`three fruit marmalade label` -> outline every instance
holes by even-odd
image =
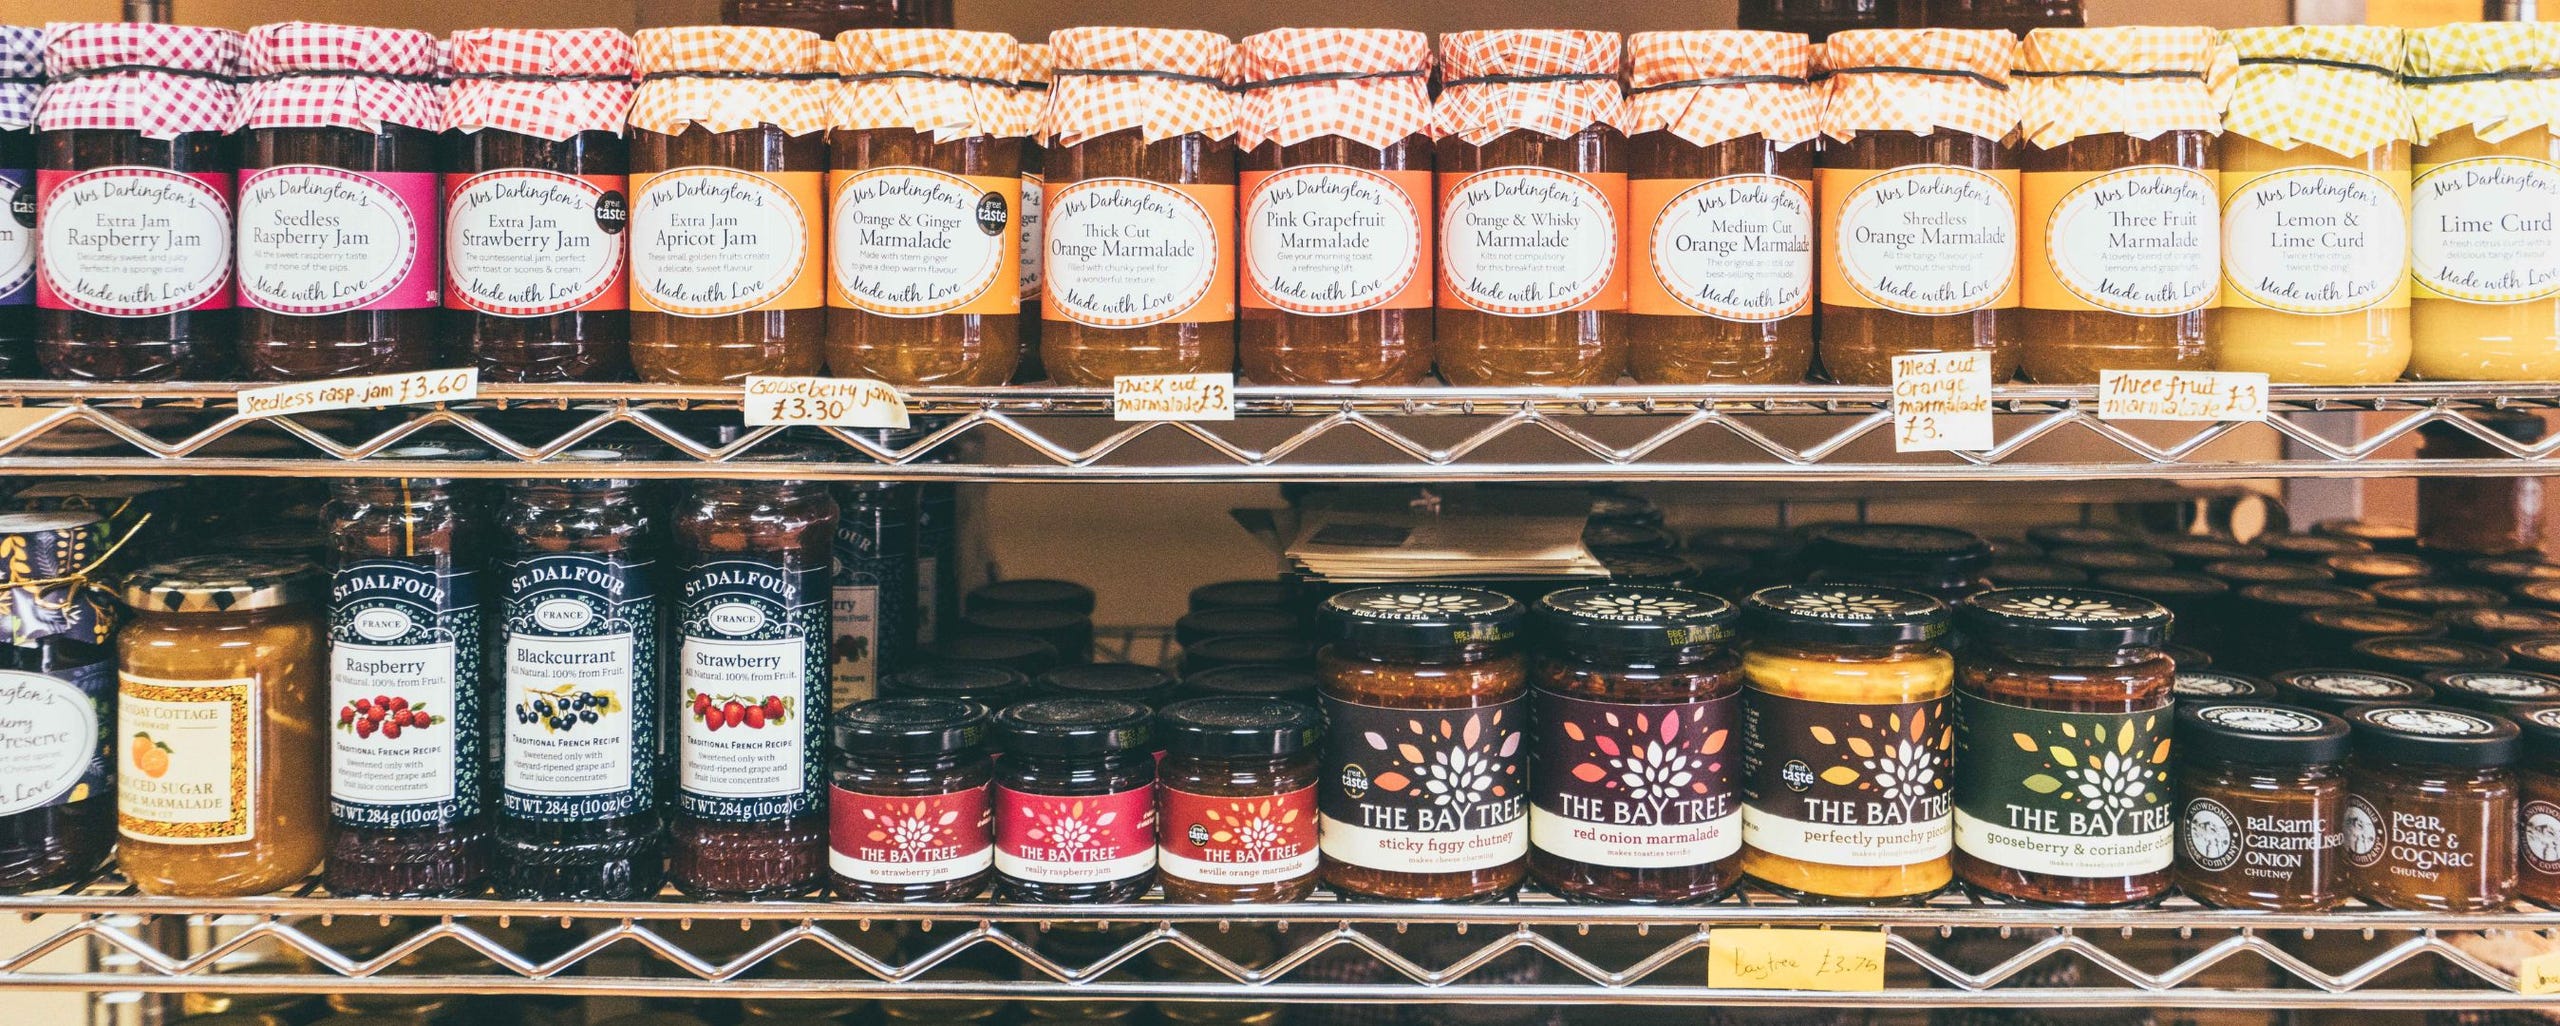
[[[502,805],[509,816],[556,822],[611,819],[648,811],[655,802],[657,613],[654,563],[606,555],[556,554],[517,560],[509,567],[506,580],[502,700],[507,723]]]
[[[681,586],[679,677],[681,688],[678,802],[687,815],[736,822],[782,819],[817,812],[822,793],[823,729],[830,682],[828,569],[791,568],[764,559],[711,561],[691,570]]]
[[[331,719],[330,802],[332,822],[349,828],[394,829],[449,824],[477,818],[482,809],[480,696],[462,693],[457,682],[480,680],[481,627],[475,576],[468,570],[448,573],[409,560],[383,559],[350,563],[334,575],[330,600],[329,653]]]
[[[2165,871],[2173,861],[2175,808],[2169,792],[2170,706],[2134,713],[2057,712],[2014,705],[1959,690],[1955,836],[1956,848],[1977,859],[2025,872],[2075,877],[2122,877]]]

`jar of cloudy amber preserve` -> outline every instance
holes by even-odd
[[[2519,728],[2509,720],[2438,705],[2365,705],[2343,714],[2353,729],[2354,751],[2348,764],[2350,797],[2344,814],[2349,877],[2357,895],[2381,908],[2406,911],[2485,912],[2504,908],[2513,898],[2517,882],[2518,787],[2513,766],[2518,754]]]
[[[2177,731],[2183,758],[2177,781],[2180,842],[2175,872],[2178,886],[2187,896],[2216,907],[2295,912],[2325,911],[2345,900],[2344,821],[2347,787],[2342,764],[2348,753],[2348,727],[2341,719],[2319,711],[2257,702],[2212,701],[2180,704]]]
[[[2412,377],[2441,380],[2549,380],[2560,376],[2560,222],[2560,137],[2553,123],[2560,101],[2560,27],[2531,22],[2453,24],[2409,30],[2403,68],[2415,144],[2410,216]]]

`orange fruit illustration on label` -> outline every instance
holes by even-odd
[[[153,740],[147,733],[138,732],[131,747],[131,763],[147,777],[155,779],[163,777],[171,767],[171,749],[164,743]]]

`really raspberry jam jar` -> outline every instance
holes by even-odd
[[[882,698],[850,705],[837,715],[832,730],[835,754],[829,798],[830,828],[829,878],[834,896],[845,900],[895,903],[968,901],[983,895],[992,876],[994,843],[990,785],[993,769],[987,745],[988,711],[977,702],[945,697]]]
[[[1204,697],[1177,702],[1161,710],[1157,723],[1166,754],[1159,768],[1159,867],[1167,900],[1183,903],[1218,904],[1304,901],[1318,882],[1317,805],[1318,761],[1324,724],[1315,709],[1293,701],[1251,697]]]
[[[1156,877],[1156,764],[1151,754],[1153,710],[1135,702],[1101,698],[1063,697],[1021,702],[994,715],[1002,759],[994,785],[997,891],[1000,900],[1041,904],[1111,904],[1131,902],[1144,895]]]
[[[2326,911],[2345,900],[2344,817],[2348,791],[2343,766],[2350,745],[2347,723],[2324,712],[2253,701],[2182,703],[2177,728],[2182,758],[2178,779],[2180,843],[2175,871],[2178,887],[2191,898],[2215,907],[2294,912]]]

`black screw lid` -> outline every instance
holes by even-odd
[[[890,697],[932,698],[969,701],[997,710],[1028,697],[1031,691],[1031,680],[1027,675],[998,663],[949,662],[920,665],[886,675],[881,681],[881,692]]]
[[[1968,641],[2033,648],[2108,651],[2132,648],[2155,648],[2166,642],[2173,615],[2162,604],[2136,596],[2089,588],[2035,587],[2001,589],[1977,593],[1957,603],[1958,629]]]
[[[2560,609],[2560,580],[2533,580],[2516,585],[2508,591],[2518,601],[2537,608]]]
[[[2237,588],[2266,583],[2324,583],[2334,580],[2335,574],[2324,567],[2267,560],[2244,560],[2211,563],[2203,567],[2202,572]]]
[[[1194,644],[1182,646],[1181,663],[1185,674],[1232,666],[1267,665],[1306,667],[1314,664],[1315,646],[1310,640],[1291,635],[1233,635],[1204,639]]]
[[[1698,566],[1688,559],[1670,553],[1614,551],[1596,554],[1613,583],[1681,587],[1693,582],[1701,575]],[[1748,558],[1731,553],[1712,552],[1699,554],[1719,561],[1719,570],[1729,572],[1745,572],[1749,569]]]
[[[2361,590],[2336,585],[2271,583],[2247,585],[2238,589],[2237,595],[2242,601],[2276,610],[2289,621],[2300,610],[2340,606],[2362,606],[2375,604],[2373,596]]]
[[[994,714],[994,725],[1002,749],[1012,757],[1091,758],[1149,750],[1154,712],[1146,705],[1121,699],[1082,697],[1053,697],[1020,702]]]
[[[2560,611],[2526,607],[2478,608],[2450,610],[2440,614],[2453,637],[2494,644],[2509,638],[2560,633]]]
[[[2264,549],[2225,539],[2196,536],[2172,536],[2154,539],[2151,543],[2153,549],[2170,558],[2175,567],[2186,570],[2199,570],[2211,564],[2225,561],[2244,562],[2264,560],[2268,555]]]
[[[1204,671],[1187,676],[1182,683],[1185,691],[1204,696],[1217,695],[1285,699],[1313,704],[1320,688],[1320,681],[1312,672],[1284,666],[1268,665],[1235,665]]]
[[[986,741],[988,710],[978,702],[942,697],[879,698],[849,705],[836,714],[833,729],[835,750],[853,758],[878,757],[924,757],[954,754],[982,746]]]
[[[2485,586],[2434,579],[2396,580],[2377,581],[2365,588],[2385,607],[2430,614],[2452,609],[2499,607],[2507,604],[2507,597],[2496,589]]]
[[[1656,655],[1687,647],[1722,643],[1732,638],[1739,610],[1728,600],[1702,592],[1671,588],[1615,585],[1558,590],[1541,597],[1533,607],[1545,639],[1569,652],[1629,655]]]
[[[2226,582],[2201,574],[2161,571],[2126,571],[2101,575],[2094,582],[2097,588],[2151,599],[2173,609],[2190,608],[2199,603],[2223,597],[2232,590]]]
[[[1195,758],[1288,757],[1312,750],[1322,740],[1322,720],[1315,708],[1299,702],[1257,697],[1217,696],[1181,700],[1163,708],[1157,716],[1162,741],[1168,754]]]
[[[1593,521],[1587,524],[1582,534],[1583,544],[1595,553],[1606,550],[1613,551],[1670,552],[1677,550],[1677,538],[1661,527],[1642,523],[1619,521]]]
[[[2541,672],[2560,672],[2560,635],[2508,639],[2499,648],[2514,663],[2524,668]]]
[[[2560,676],[2519,670],[2477,670],[2473,671],[2442,671],[2429,674],[2426,679],[2435,689],[2437,703],[2484,712],[2513,716],[2518,707],[2560,703]]]
[[[1292,583],[1276,580],[1238,580],[1213,583],[1195,588],[1188,595],[1188,611],[1198,611],[1210,609],[1245,608],[1288,609],[1296,603],[1297,591]]]
[[[1180,644],[1189,645],[1213,637],[1244,635],[1285,635],[1298,633],[1301,625],[1296,616],[1284,610],[1264,607],[1231,607],[1199,610],[1182,615],[1174,625],[1175,638]]]
[[[1067,609],[1015,606],[975,609],[962,616],[963,624],[976,632],[1022,634],[1045,636],[1057,632],[1090,631],[1090,617]]]
[[[2251,543],[2266,550],[2272,559],[2316,563],[2328,556],[2341,553],[2372,551],[2373,545],[2357,539],[2320,535],[2271,532],[2254,537]]]
[[[1803,558],[1811,565],[1836,571],[1959,580],[1974,578],[1992,561],[1991,547],[1980,537],[1964,530],[1924,525],[1890,524],[1837,524],[1816,530],[1808,540]]]
[[[1747,631],[1755,636],[1779,641],[1821,645],[1880,647],[1935,641],[1948,630],[1950,611],[1941,600],[1918,592],[1851,584],[1776,586],[1748,595],[1743,605]]]
[[[2050,561],[2100,574],[2124,571],[2157,571],[2170,569],[2174,562],[2164,554],[2142,548],[2122,547],[2067,547],[2054,550],[2046,556]]]
[[[1033,684],[1041,693],[1059,697],[1085,697],[1118,699],[1142,703],[1153,709],[1171,700],[1177,681],[1172,675],[1158,668],[1131,663],[1064,664],[1039,675]]]
[[[1520,602],[1498,592],[1477,588],[1439,585],[1399,585],[1350,589],[1327,598],[1319,608],[1328,637],[1355,645],[1379,645],[1430,650],[1452,649],[1467,645],[1508,642],[1517,636],[1526,612]]]
[[[2425,578],[2434,572],[2433,562],[2414,555],[2376,552],[2348,552],[2329,555],[2320,560],[2321,565],[2333,571],[2341,582],[2360,587],[2381,581]]]
[[[2502,669],[2509,660],[2501,650],[2480,644],[2452,639],[2398,638],[2375,638],[2355,643],[2349,650],[2351,656],[2361,664],[2391,672],[2419,675],[2435,670]]]
[[[2207,670],[2182,670],[2173,678],[2173,693],[2180,702],[2195,700],[2218,701],[2241,700],[2274,700],[2278,695],[2277,689],[2267,682],[2243,675]]]
[[[1983,577],[1995,587],[2047,586],[2081,584],[2089,582],[2090,573],[2080,568],[2056,563],[2020,560],[1996,560],[1984,570]]]
[[[1076,582],[1063,580],[1027,578],[994,582],[969,591],[963,607],[970,613],[1006,609],[1029,609],[1058,610],[1089,617],[1096,608],[1096,595],[1092,589]]]
[[[2177,744],[2186,752],[2221,761],[2269,765],[2318,765],[2342,762],[2350,750],[2350,727],[2344,719],[2320,710],[2257,702],[2212,701],[2180,704],[2177,716]]]
[[[2338,713],[2355,706],[2376,703],[2423,703],[2433,700],[2433,689],[2417,680],[2392,674],[2352,668],[2311,668],[2282,671],[2269,676],[2281,699],[2286,703]]]
[[[928,648],[927,655],[935,661],[951,663],[981,663],[997,665],[1027,676],[1035,675],[1058,665],[1062,657],[1057,646],[1045,639],[1033,635],[1013,633],[978,633],[940,640]]]
[[[2343,649],[2357,641],[2375,637],[2440,637],[2445,631],[2444,625],[2432,616],[2376,606],[2336,606],[2309,610],[2301,614],[2300,621],[2308,633],[2330,644],[2333,648]]]
[[[2540,759],[2560,759],[2560,705],[2518,707],[2510,716],[2520,729],[2522,741],[2526,749]]]
[[[2162,647],[2162,652],[2172,660],[2174,666],[2182,669],[2203,670],[2210,668],[2215,664],[2211,654],[2201,649],[2175,643]]]
[[[2133,530],[2105,525],[2066,523],[2044,525],[2032,528],[2026,532],[2028,539],[2048,549],[2077,546],[2140,546],[2143,542],[2142,536]]]
[[[2403,767],[2409,764],[2478,768],[2503,766],[2512,763],[2518,754],[2520,729],[2506,718],[2437,705],[2415,704],[2364,705],[2342,714],[2353,728],[2355,752],[2388,766]]]
[[[2560,579],[2560,566],[2536,559],[2510,556],[2475,559],[2463,564],[2464,576],[2505,587],[2510,587],[2530,581]]]
[[[2417,534],[2413,527],[2356,520],[2339,519],[2323,521],[2312,526],[2312,533],[2364,541],[2383,551],[2406,551],[2416,546]]]

